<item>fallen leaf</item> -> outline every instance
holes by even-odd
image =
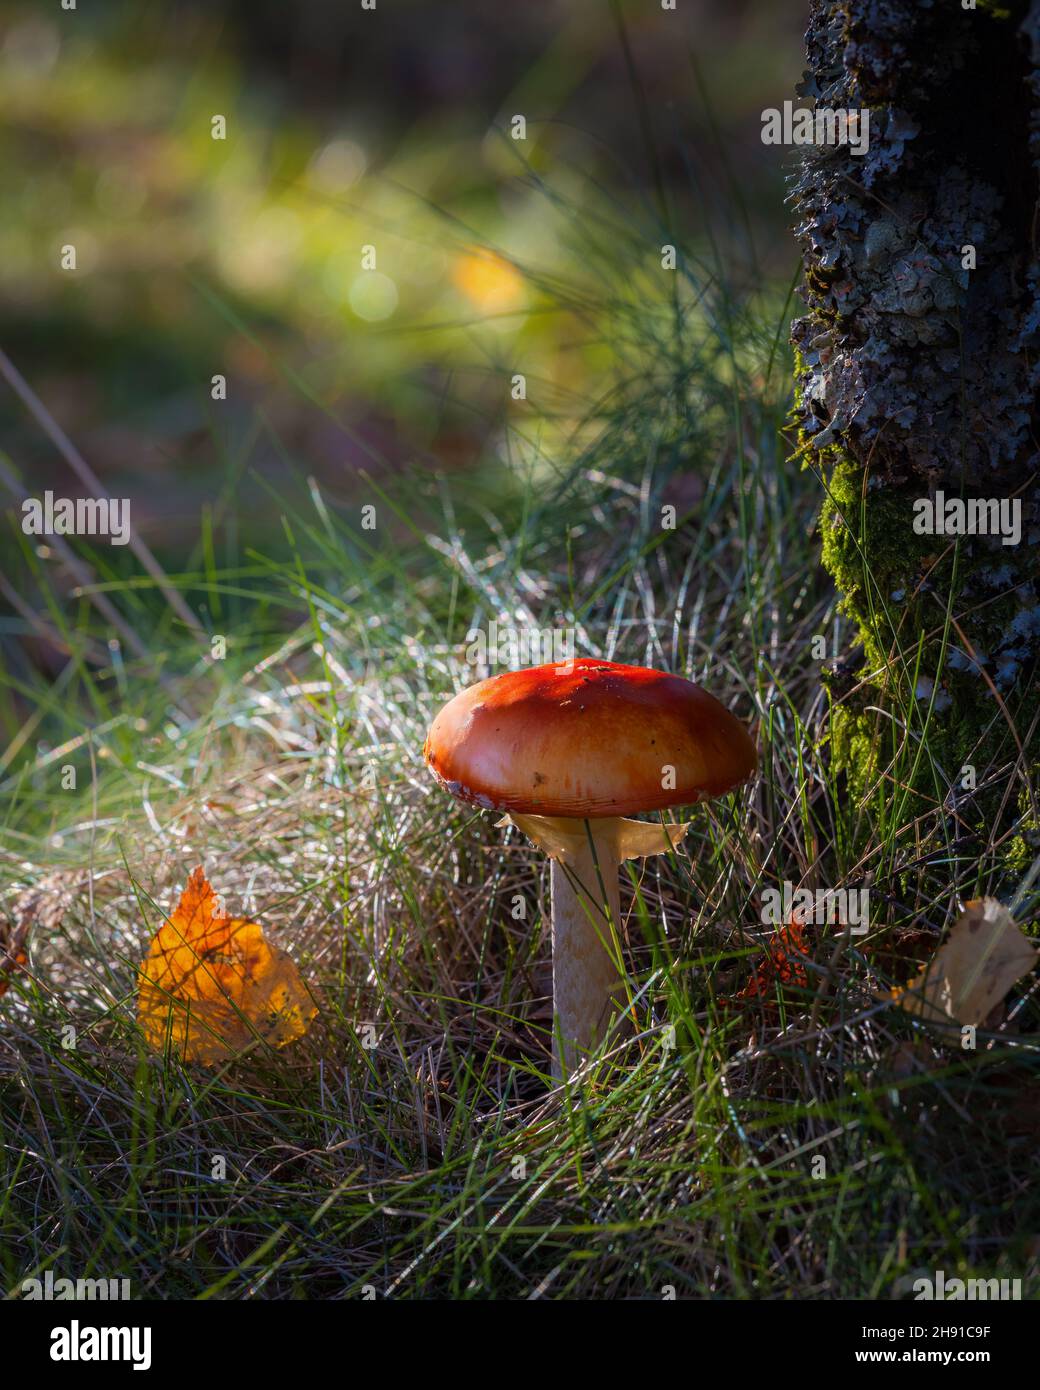
[[[19,911],[16,904],[12,922],[0,925],[0,998],[9,990],[11,975],[28,964],[28,957],[24,948],[31,927],[36,917],[35,908],[30,908],[25,911]]]
[[[809,951],[804,924],[796,912],[792,912],[790,922],[778,928],[765,947],[765,955],[749,981],[736,995],[737,1000],[775,996],[775,983],[808,988],[808,974],[804,961]]]
[[[201,867],[195,869],[175,911],[154,937],[140,973],[137,1018],[151,1047],[163,1051],[169,1037],[171,1050],[182,1059],[212,1065],[234,1056],[259,1038],[278,1048],[305,1034],[316,1012],[292,959],[285,951],[269,945],[259,924],[221,912],[214,892]]]
[[[6,932],[0,931],[0,998],[8,991],[10,983],[10,977],[19,969],[24,967],[28,961],[27,955],[17,942],[17,933],[11,933],[11,939],[5,942],[4,937]]]
[[[14,896],[8,909],[6,925],[0,918],[0,998],[8,991],[12,974],[28,965],[28,955],[24,948],[31,929],[35,926],[51,932],[61,925],[66,911],[89,876],[84,870],[57,870],[46,875],[37,883],[20,891]]]
[[[927,1021],[981,1025],[1014,984],[1037,964],[1037,951],[1000,902],[989,897],[969,902],[947,938],[918,977],[904,988],[893,990],[891,997],[901,1008]]]

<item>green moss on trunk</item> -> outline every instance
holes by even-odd
[[[965,763],[980,771],[1018,753],[1008,716],[1026,726],[1036,712],[1036,685],[1000,696],[985,666],[1021,613],[1015,592],[993,593],[985,603],[972,605],[968,596],[988,590],[994,562],[989,550],[974,554],[970,541],[917,535],[913,527],[913,494],[902,488],[871,489],[866,471],[834,447],[828,451],[827,493],[821,516],[823,562],[840,593],[842,610],[853,622],[863,652],[858,685],[844,693],[833,691],[832,751],[849,775],[854,794],[862,795],[893,758],[904,773],[913,770],[908,786],[926,798],[940,797],[962,780]],[[927,754],[899,747],[927,734]]]

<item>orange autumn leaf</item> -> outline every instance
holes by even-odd
[[[169,1037],[171,1051],[182,1059],[212,1065],[232,1057],[260,1039],[278,1048],[306,1033],[316,1010],[288,953],[267,943],[260,924],[219,911],[216,896],[201,867],[194,869],[176,910],[154,937],[140,973],[137,1018],[151,1047],[164,1051]]]
[[[772,997],[775,992],[775,984],[808,987],[808,974],[803,958],[809,954],[804,924],[794,911],[789,923],[778,928],[771,941],[766,944],[764,956],[749,981],[736,995],[737,1000]]]

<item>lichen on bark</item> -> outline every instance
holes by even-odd
[[[877,775],[892,739],[927,713],[930,748],[914,790],[930,800],[969,760],[983,769],[1018,756],[1013,727],[1024,740],[1038,709],[1040,509],[1037,398],[1040,375],[1040,272],[1036,259],[1038,173],[1040,169],[1040,0],[1012,0],[971,10],[930,0],[812,0],[802,95],[822,107],[870,111],[869,150],[858,157],[849,146],[807,147],[791,191],[805,271],[802,292],[807,311],[791,328],[796,352],[796,421],[805,459],[820,472],[827,493],[822,512],[823,556],[863,646],[857,681],[832,691],[832,752],[859,795]],[[917,535],[913,502],[939,491],[949,497],[1021,499],[1022,540],[1010,547],[998,536]]]

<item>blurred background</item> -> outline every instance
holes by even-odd
[[[359,470],[478,473],[493,493],[514,371],[522,371],[540,421],[539,448],[550,451],[591,409],[624,348],[603,331],[612,291],[595,259],[627,224],[646,245],[646,264],[618,262],[618,275],[659,280],[659,240],[725,263],[730,288],[783,301],[797,263],[785,213],[782,155],[760,142],[761,110],[790,96],[800,72],[803,6],[762,0],[681,0],[673,13],[652,0],[532,0],[507,8],[476,0],[380,0],[375,12],[344,0],[141,0],[63,8],[9,0],[0,23],[4,216],[0,225],[1,345],[113,494],[132,497],[134,524],[168,565],[199,536],[201,517],[216,535],[246,526],[258,544],[279,544],[279,498],[315,478],[331,506],[355,496]],[[8,465],[31,491],[81,496],[83,489],[7,385],[0,385],[0,440]],[[212,400],[211,379],[227,376],[227,401]],[[526,117],[526,141],[510,138],[515,114]],[[64,245],[76,246],[76,270],[61,269]],[[211,138],[215,115],[226,118],[226,140]],[[376,268],[363,268],[363,246],[375,247]]]

